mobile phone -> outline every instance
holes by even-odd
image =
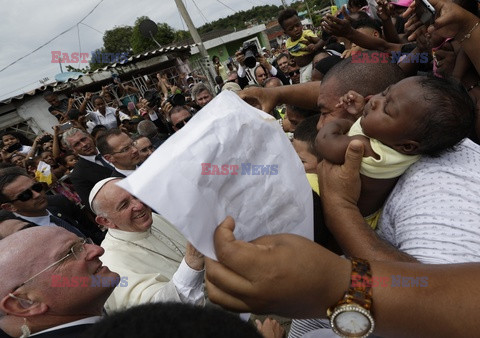
[[[59,126],[59,131],[62,132],[67,130],[73,127],[73,124],[71,122],[67,122],[62,124]]]
[[[14,144],[8,147],[8,149],[6,150],[8,153],[12,153],[13,152],[21,149],[22,148],[22,144],[21,144],[17,142],[17,143]]]
[[[435,19],[436,12],[434,8],[430,3],[428,0],[416,0],[416,15],[423,24],[428,26],[429,25],[433,24],[433,23]]]

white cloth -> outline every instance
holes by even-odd
[[[105,307],[108,313],[144,303],[172,301],[204,305],[203,280],[204,271],[197,271],[190,268],[183,260],[186,243],[185,238],[169,223],[159,215],[153,213],[153,223],[151,231],[143,232],[128,232],[115,229],[109,229],[105,238],[101,245],[105,250],[105,254],[99,258],[111,270],[117,272],[121,277],[127,277],[128,286],[117,286],[107,301]]]
[[[50,328],[30,335],[30,337],[38,335],[52,331],[58,330],[69,327],[74,326],[86,324],[93,324],[99,321],[102,317],[100,316],[92,316],[68,323],[67,323]]]
[[[19,148],[21,149],[17,151],[17,152],[26,156],[27,156],[30,151],[32,147],[31,146],[23,145],[22,144],[22,148]]]
[[[311,188],[306,178],[304,168],[298,156],[277,121],[271,116],[249,105],[233,92],[225,91],[217,96],[159,148],[131,175],[117,184],[139,198],[174,224],[195,247],[207,257],[215,258],[213,235],[218,225],[229,215],[235,219],[235,235],[238,240],[250,241],[266,234],[291,233],[313,239],[313,206]]]
[[[115,116],[116,109],[111,107],[106,107],[105,117],[98,110],[96,111],[89,111],[90,115],[89,115],[92,122],[96,125],[102,125],[106,127],[108,129],[116,128],[118,127],[117,120]],[[124,118],[129,116],[123,113],[124,112],[119,112],[120,120]]]
[[[457,146],[455,151],[446,153],[437,158],[424,156],[416,163],[409,168],[401,178],[387,200],[384,207],[377,231],[379,235],[400,250],[416,258],[422,262],[431,264],[477,262],[480,260],[480,146],[467,139]]]

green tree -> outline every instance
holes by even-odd
[[[181,42],[186,40],[191,39],[191,34],[187,31],[181,30],[177,30],[179,31],[175,31],[175,35],[174,42]]]
[[[115,27],[111,30],[107,30],[104,35],[103,38],[104,45],[103,46],[106,52],[113,53],[127,53],[130,55],[132,50],[131,45],[131,39],[133,31],[133,27],[129,26],[123,26],[119,27]]]
[[[130,40],[132,49],[134,54],[140,53],[155,49],[158,49],[158,45],[151,38],[145,37],[140,33],[139,24],[146,19],[150,19],[146,16],[142,16],[137,18],[134,25],[132,35]],[[175,35],[174,31],[172,27],[165,23],[159,24],[157,22],[158,30],[154,37],[162,46],[172,43],[175,39]]]
[[[100,61],[102,61],[102,57],[100,57],[106,53],[106,49],[102,47],[92,52],[91,58],[89,61],[89,65],[90,71],[94,71],[97,69],[102,68],[110,64],[111,63],[104,63]]]
[[[84,68],[76,68],[70,65],[67,65],[66,68],[67,71],[70,72],[77,72],[88,73],[90,71],[90,67],[88,66]]]

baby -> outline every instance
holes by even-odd
[[[300,82],[303,83],[311,80],[312,68],[312,61],[316,51],[322,49],[325,44],[317,35],[310,30],[304,30],[298,14],[294,9],[289,8],[282,11],[278,17],[278,21],[285,34],[289,36],[286,42],[286,47],[288,51],[294,58],[295,62],[300,68]]]
[[[333,163],[339,164],[343,163],[346,149],[350,141],[354,139],[362,140],[364,147],[364,157],[361,168],[362,189],[358,205],[363,216],[372,216],[380,209],[398,179],[409,166],[419,159],[419,155],[437,156],[444,151],[449,150],[468,135],[475,121],[475,106],[465,89],[460,85],[449,80],[420,76],[407,78],[389,87],[382,93],[365,98],[355,92],[351,91],[341,98],[338,106],[343,106],[351,114],[364,113],[354,124],[347,120],[339,120],[328,123],[319,132],[316,139],[317,152],[324,158]]]

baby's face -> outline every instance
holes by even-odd
[[[427,108],[427,104],[424,98],[424,91],[418,82],[416,77],[409,77],[389,87],[382,93],[372,96],[366,105],[360,123],[364,132],[368,137],[376,139],[388,146],[397,150],[400,145],[404,144],[408,141],[416,141],[417,137],[415,132],[418,125],[422,119]]]

